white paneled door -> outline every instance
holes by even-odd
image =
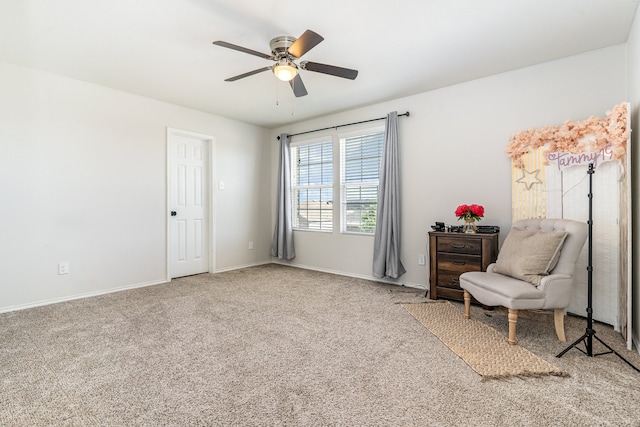
[[[168,262],[169,276],[173,278],[202,273],[209,271],[209,188],[208,184],[209,170],[209,152],[211,139],[192,133],[169,129],[168,136],[169,201],[169,258]]]

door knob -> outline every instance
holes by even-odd
[[[171,216],[176,216],[177,214],[177,212],[175,211],[171,211]]]

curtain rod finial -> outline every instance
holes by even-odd
[[[408,117],[410,117],[410,113],[408,110],[406,113],[407,118]]]

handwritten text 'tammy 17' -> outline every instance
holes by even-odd
[[[586,165],[593,163],[595,169],[599,163],[601,163],[613,160],[612,145],[607,145],[606,147],[596,152],[573,153],[561,152],[553,152],[548,154],[547,157],[549,164],[557,166],[558,170],[562,170],[574,166]]]

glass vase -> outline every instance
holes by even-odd
[[[471,220],[465,220],[465,222],[463,226],[463,232],[466,233],[473,234],[471,233],[476,233],[476,230],[475,221]]]

